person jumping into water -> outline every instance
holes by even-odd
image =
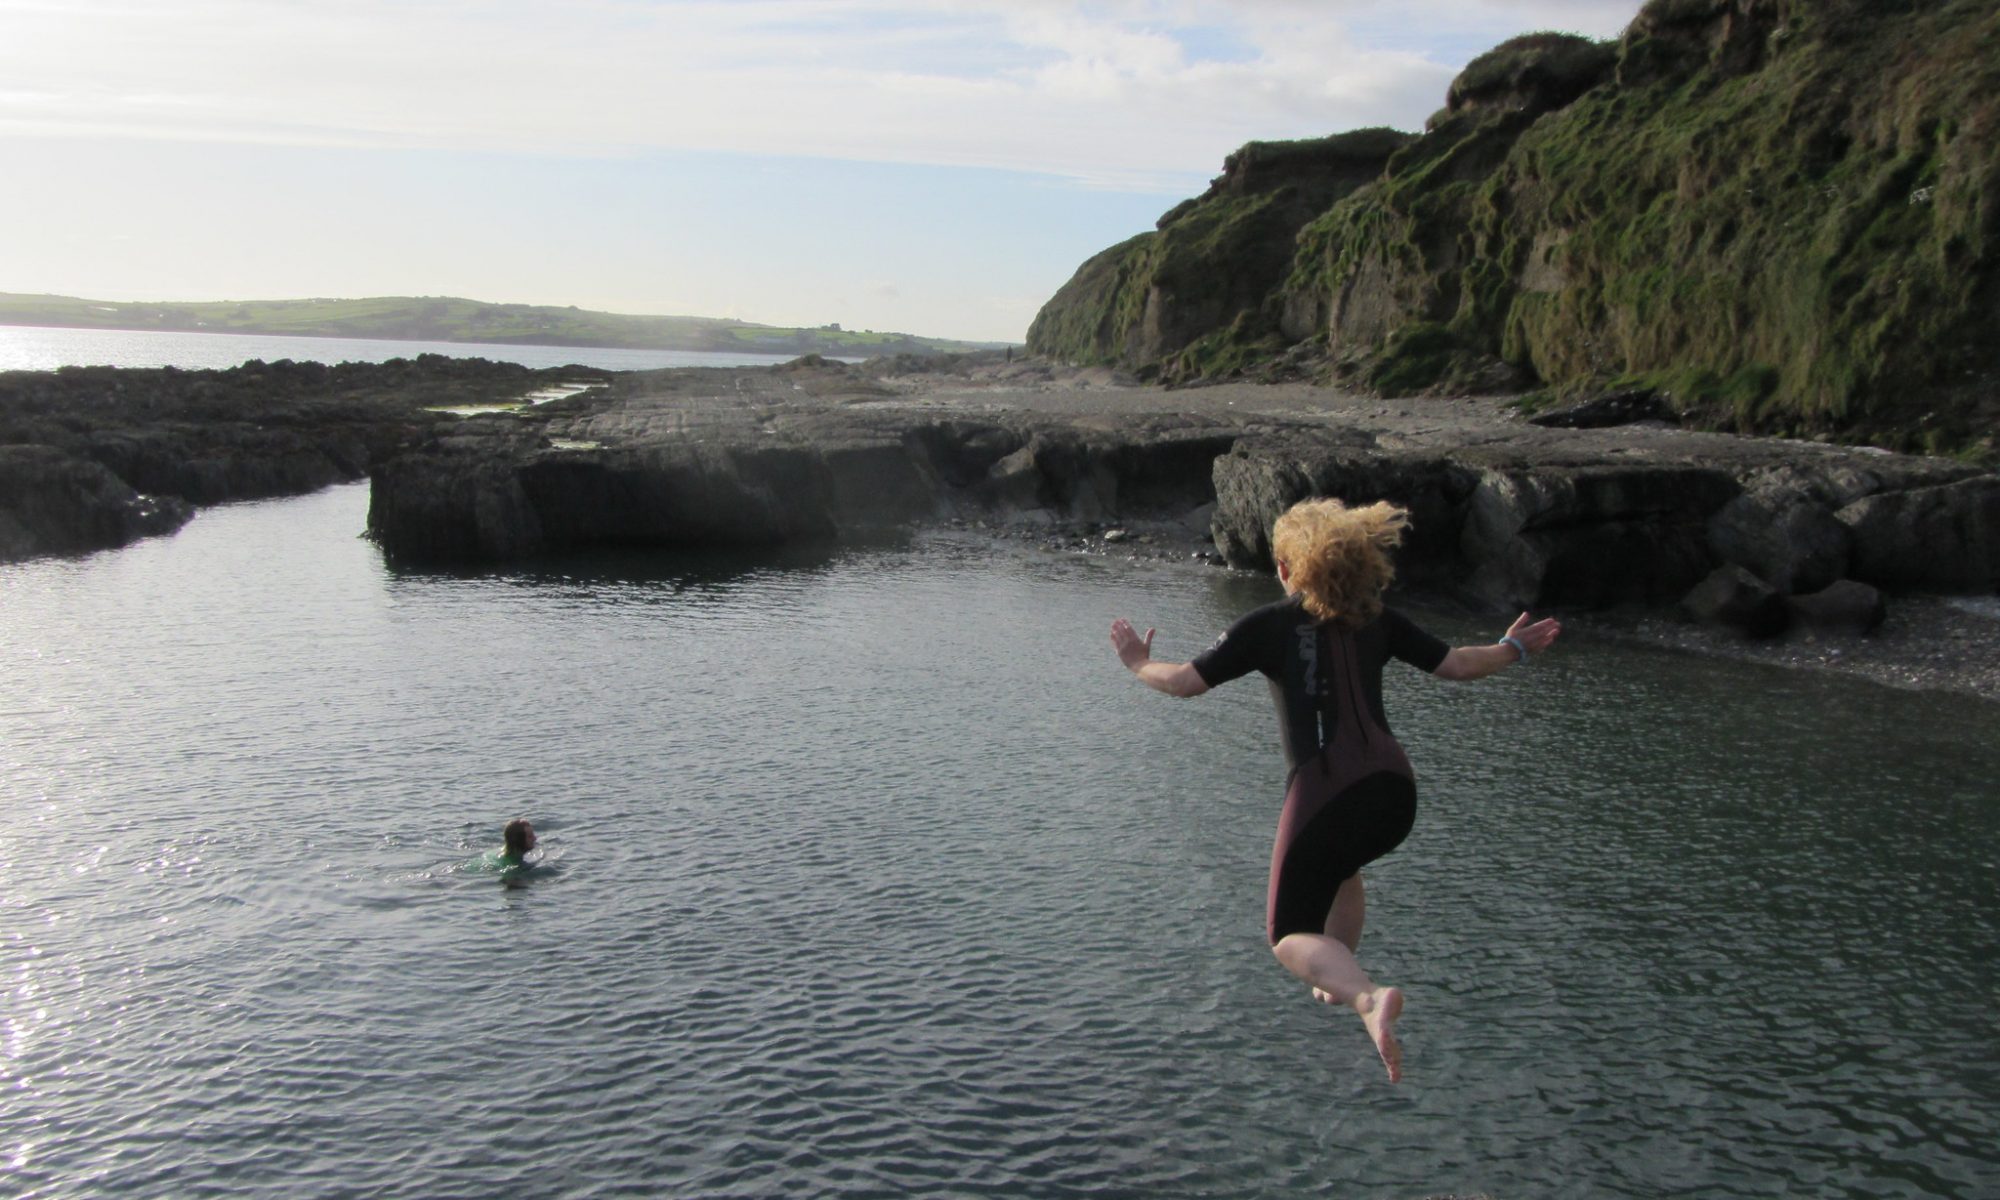
[[[1558,621],[1520,615],[1497,644],[1451,648],[1381,602],[1394,573],[1390,557],[1408,525],[1408,511],[1385,502],[1352,509],[1336,499],[1302,501],[1277,519],[1273,533],[1274,558],[1286,598],[1241,617],[1213,646],[1185,664],[1151,660],[1152,628],[1141,637],[1127,619],[1113,621],[1110,638],[1121,662],[1151,688],[1178,697],[1194,697],[1255,670],[1267,676],[1277,709],[1280,739],[1291,773],[1273,852],[1267,902],[1267,933],[1277,959],[1324,1002],[1349,1006],[1361,1017],[1394,1083],[1401,1078],[1401,1049],[1393,1028],[1404,1004],[1400,989],[1377,985],[1355,959],[1366,911],[1360,868],[1397,847],[1413,826],[1416,798],[1413,772],[1383,713],[1381,677],[1392,657],[1446,680],[1477,680],[1548,649],[1561,631]]]

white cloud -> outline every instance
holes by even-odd
[[[0,132],[190,138],[291,144],[463,148],[600,155],[659,149],[712,150],[999,168],[1054,174],[1100,185],[1182,191],[1248,138],[1305,136],[1378,123],[1414,127],[1437,105],[1461,58],[1430,49],[1470,40],[1480,49],[1518,31],[1555,26],[1609,35],[1631,18],[1637,0],[1460,1],[1426,0],[1111,0],[1082,4],[1042,0],[582,0],[558,6],[519,0],[347,0],[341,3],[199,0],[136,5],[105,0],[0,3]]]

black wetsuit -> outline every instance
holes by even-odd
[[[1267,931],[1272,943],[1293,932],[1322,933],[1336,892],[1363,865],[1394,849],[1407,835],[1414,821],[1416,796],[1413,772],[1382,711],[1381,670],[1392,657],[1433,672],[1449,652],[1447,645],[1391,609],[1356,630],[1313,619],[1296,596],[1252,611],[1192,662],[1210,688],[1257,670],[1267,677],[1278,710],[1281,741],[1291,772],[1274,850],[1267,904]]]

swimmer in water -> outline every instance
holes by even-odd
[[[503,846],[498,860],[503,867],[514,867],[524,865],[527,854],[535,849],[538,840],[531,824],[526,818],[518,818],[509,822],[503,829]]]
[[[1366,908],[1360,868],[1399,846],[1415,821],[1416,790],[1409,762],[1389,729],[1382,705],[1382,671],[1392,657],[1447,681],[1480,679],[1546,650],[1561,632],[1557,621],[1521,615],[1495,644],[1451,648],[1381,602],[1394,571],[1389,557],[1408,525],[1407,510],[1383,502],[1352,509],[1338,500],[1320,499],[1296,504],[1276,521],[1272,546],[1285,599],[1248,613],[1189,664],[1151,660],[1152,629],[1142,636],[1122,617],[1111,626],[1111,642],[1123,665],[1156,691],[1189,698],[1256,670],[1267,678],[1278,710],[1280,739],[1291,773],[1273,852],[1267,900],[1267,934],[1279,963],[1311,987],[1317,1000],[1350,1008],[1361,1017],[1393,1083],[1401,1079],[1401,1049],[1394,1030],[1405,1001],[1399,988],[1377,985],[1356,959]]]

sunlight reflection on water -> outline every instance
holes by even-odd
[[[0,1155],[24,1195],[252,1192],[641,1195],[1421,1195],[1457,1190],[1508,1196],[1969,1196],[1993,1176],[1994,1069],[2000,718],[1992,707],[1595,643],[1582,627],[1558,657],[1471,688],[1395,675],[1388,705],[1423,779],[1417,832],[1370,876],[1369,966],[1409,990],[1409,1085],[1388,1089],[1360,1033],[1289,984],[1261,943],[1263,876],[1281,780],[1263,689],[1244,683],[1187,704],[1147,695],[1116,667],[1103,638],[1113,614],[1160,627],[1159,652],[1184,658],[1271,590],[1267,581],[925,537],[918,544],[676,559],[613,554],[462,574],[392,573],[361,538],[365,486],[205,512],[182,533],[103,555],[5,566],[0,869],[6,1003],[0,1034]],[[513,880],[465,869],[513,815],[531,816],[557,862]],[[1490,638],[1482,623],[1423,613],[1442,633]],[[1908,995],[1930,998],[1930,1022],[1903,1020]]]

